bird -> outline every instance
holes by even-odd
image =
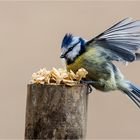
[[[69,33],[65,34],[61,44],[61,51],[60,58],[63,58],[65,60],[66,68],[69,72],[71,70],[74,72],[81,68],[87,69],[88,73],[86,77],[83,81],[88,84],[92,85],[95,89],[105,92],[119,90],[132,100],[139,109],[140,107],[140,89],[138,86],[126,79],[120,70],[114,63],[114,61],[126,63],[130,63],[135,61],[140,60],[140,53],[138,52],[140,48],[140,20],[134,20],[130,17],[127,17],[117,23],[98,35],[89,40],[87,40],[81,37],[75,36],[73,34]]]

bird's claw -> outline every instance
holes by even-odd
[[[93,89],[92,85],[88,84],[88,94],[90,94],[93,90]]]
[[[97,82],[90,80],[91,81],[81,80],[80,83],[83,84],[87,84],[88,86],[88,94],[90,94],[93,90],[93,85],[91,85],[96,83]]]

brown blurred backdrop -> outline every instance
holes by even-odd
[[[81,2],[41,2],[16,2],[0,2],[0,88],[0,139],[23,139],[24,135],[26,95],[26,86],[30,79],[32,73],[44,67],[48,69],[55,67],[59,68],[63,66],[59,57],[61,41],[65,33],[69,32],[87,39],[89,39],[103,31],[113,24],[124,18],[129,16],[135,19],[140,19],[140,2],[121,2]],[[140,139],[140,111],[123,93],[122,95],[119,91],[107,93],[96,91],[89,96],[88,121],[87,139]],[[126,67],[119,63],[120,68],[125,74],[128,79],[140,85],[139,73],[140,69],[140,62],[135,62]]]

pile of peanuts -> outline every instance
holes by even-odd
[[[51,84],[53,85],[64,84],[68,86],[73,86],[79,83],[82,78],[85,78],[88,73],[84,68],[80,68],[75,74],[71,69],[69,72],[65,69],[59,69],[53,68],[53,69],[49,71],[45,68],[41,69],[37,72],[32,74],[31,83],[42,84]]]

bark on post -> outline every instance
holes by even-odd
[[[27,99],[26,110],[26,114],[25,135],[25,139],[51,139],[55,140],[60,139],[84,139],[86,134],[87,111],[88,97],[88,86],[84,84],[81,84],[70,87],[63,85],[45,85],[29,84],[28,87]]]

